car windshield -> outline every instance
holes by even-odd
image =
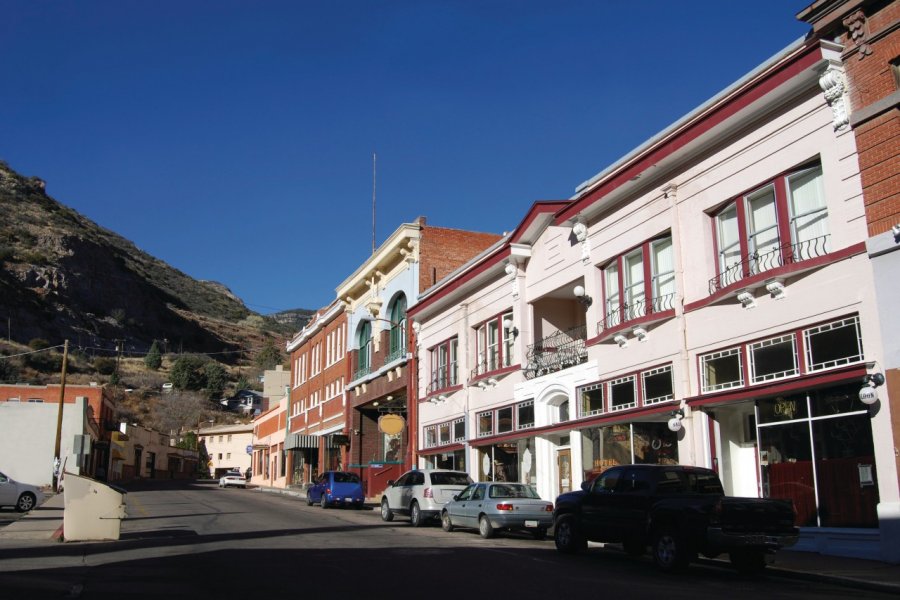
[[[436,472],[431,474],[431,479],[432,485],[450,485],[465,486],[473,482],[466,473],[458,472]]]
[[[334,472],[334,483],[360,483],[360,478],[356,474],[343,472]]]
[[[489,493],[489,498],[521,498],[540,499],[540,496],[530,486],[522,484],[510,484],[496,484],[490,486]]]

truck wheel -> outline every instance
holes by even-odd
[[[385,522],[389,522],[393,520],[394,516],[392,511],[389,506],[387,498],[383,498],[381,502],[381,517]]]
[[[585,550],[587,546],[586,540],[578,533],[574,516],[570,515],[562,515],[556,522],[554,526],[554,539],[557,550],[567,554],[573,554],[581,552]]]
[[[690,561],[690,553],[687,548],[685,540],[677,533],[672,529],[659,529],[654,535],[652,545],[653,560],[657,567],[666,572],[675,572],[684,570],[688,565]]]
[[[746,575],[750,575],[758,573],[766,567],[765,557],[763,551],[757,550],[742,550],[729,553],[729,557],[733,567],[740,573]]]

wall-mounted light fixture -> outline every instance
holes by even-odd
[[[577,300],[583,304],[585,308],[589,307],[592,303],[592,298],[588,295],[587,295],[584,286],[578,285],[573,289],[573,293]]]
[[[635,327],[632,331],[633,335],[641,342],[645,342],[648,336],[648,332],[645,328],[641,327]]]
[[[873,405],[878,399],[876,388],[884,384],[885,378],[883,374],[879,373],[867,374],[863,379],[863,386],[860,390],[858,395],[861,402],[867,405]]]
[[[413,331],[417,334],[420,332],[421,327],[421,323],[418,321],[413,321],[412,323],[412,327]]]
[[[783,281],[779,279],[775,279],[770,281],[766,283],[766,289],[770,294],[772,298],[778,300],[786,298],[786,289]]]
[[[748,309],[752,309],[756,307],[756,303],[754,295],[749,291],[742,291],[737,296],[738,301],[742,304],[743,308]]]
[[[681,422],[684,417],[684,410],[680,408],[671,412],[671,416],[667,423],[668,429],[671,431],[676,432],[682,429],[682,424]]]
[[[487,384],[492,387],[498,385],[499,381],[495,378],[490,378],[487,380]]]
[[[628,341],[627,337],[621,334],[618,334],[613,338],[616,343],[622,348],[627,347],[628,343]]]
[[[508,318],[503,320],[503,326],[506,331],[513,337],[511,338],[515,338],[519,335],[519,330],[515,327],[511,319]]]

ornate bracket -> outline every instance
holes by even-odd
[[[587,265],[590,261],[590,242],[588,236],[588,230],[587,226],[583,221],[579,220],[572,226],[572,232],[576,239],[581,244],[582,252],[582,262]]]
[[[819,84],[824,93],[825,98],[832,110],[833,116],[833,126],[836,131],[845,128],[849,123],[849,115],[848,106],[845,97],[847,87],[845,81],[843,71],[831,64],[822,74],[819,79]]]

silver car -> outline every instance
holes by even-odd
[[[445,505],[441,513],[442,528],[448,532],[457,527],[477,528],[483,538],[490,538],[499,530],[522,530],[531,532],[535,539],[541,540],[546,537],[548,528],[552,527],[553,503],[541,499],[530,485],[521,483],[499,482],[474,483],[463,490],[456,498]]]
[[[26,512],[33,509],[41,503],[44,497],[40,490],[35,486],[18,482],[0,472],[0,506],[14,506],[17,512]]]
[[[447,470],[426,470],[407,471],[396,482],[391,481],[381,497],[381,516],[384,521],[392,521],[395,514],[408,515],[413,526],[418,527],[430,519],[439,517],[443,505],[473,482],[466,472]]]

